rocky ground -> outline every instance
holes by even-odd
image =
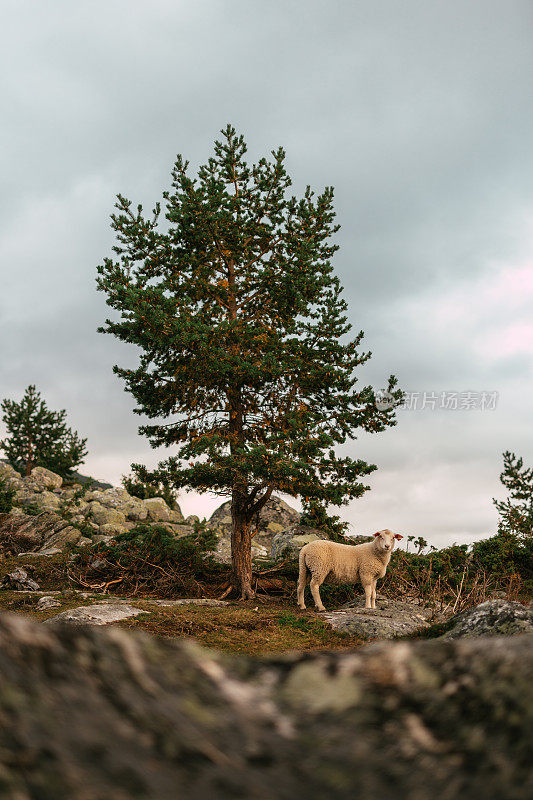
[[[7,800],[97,800],[241,798],[357,798],[470,800],[475,797],[523,800],[533,795],[531,762],[533,691],[533,635],[377,644],[346,653],[296,654],[280,658],[252,659],[225,656],[185,641],[161,640],[112,628],[37,625],[19,614],[0,616],[0,793]]]
[[[325,613],[325,618],[334,630],[352,634],[364,639],[390,639],[406,635],[429,627],[431,621],[435,621],[435,615],[433,610],[422,605],[390,599],[378,594],[377,596],[376,609],[365,609],[365,595],[360,595],[351,602],[344,605],[338,610]]]
[[[34,468],[29,476],[24,477],[5,462],[0,461],[0,478],[15,491],[14,506],[10,520],[0,514],[0,529],[9,526],[25,554],[55,555],[67,545],[83,546],[91,543],[110,542],[114,536],[129,530],[142,521],[164,525],[174,536],[184,536],[193,532],[197,516],[192,515],[185,519],[177,503],[171,509],[162,498],[140,499],[129,494],[125,489],[98,484],[98,488],[93,487],[90,482],[65,484],[59,475],[40,467]],[[300,514],[279,498],[273,497],[255,521],[252,554],[255,558],[277,558],[292,553],[306,543],[322,536],[320,532],[299,525]],[[218,534],[216,556],[222,562],[229,562],[231,555],[230,537],[231,521],[229,502],[225,502],[215,511],[208,522],[209,528]],[[12,518],[29,514],[40,515],[38,527],[33,520]]]

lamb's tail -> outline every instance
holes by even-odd
[[[305,546],[300,550],[299,557],[299,574],[297,588],[297,601],[300,608],[305,608],[305,601],[304,597],[307,579],[307,567],[305,559]]]

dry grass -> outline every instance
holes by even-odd
[[[251,601],[235,603],[219,607],[184,605],[169,607],[156,607],[147,599],[130,599],[131,604],[144,610],[145,614],[115,624],[119,627],[145,631],[153,635],[168,638],[190,637],[207,646],[231,652],[252,655],[287,652],[294,650],[334,650],[352,648],[362,643],[357,637],[333,631],[318,614],[312,611],[302,613],[286,602],[273,600],[256,604]],[[40,612],[35,610],[39,595],[12,591],[0,591],[0,609],[23,614],[36,621],[43,621],[65,610],[93,603],[103,597],[93,596],[83,599],[69,591],[56,596],[62,605],[49,610]],[[108,596],[108,602],[117,601],[116,597]]]
[[[19,567],[25,570],[32,579],[36,581],[43,590],[58,590],[67,589],[71,584],[67,576],[68,552],[64,552],[51,556],[40,556],[36,555],[28,556],[0,555],[0,578]]]
[[[426,565],[419,569],[413,569],[413,557],[410,558],[398,551],[393,567],[389,569],[380,586],[380,591],[388,597],[421,603],[433,608],[442,616],[452,615],[478,605],[496,596],[502,596],[509,600],[521,600],[523,593],[523,582],[518,574],[497,575],[479,567],[475,567],[470,559],[466,558],[461,569],[455,572],[451,571],[445,575],[433,569],[432,559],[428,557]]]
[[[143,630],[155,635],[166,637],[192,637],[206,646],[237,653],[252,655],[287,652],[294,650],[333,650],[351,648],[361,644],[361,640],[356,637],[334,631],[314,612],[309,611],[304,614],[295,610],[293,605],[274,601],[267,604],[255,605],[251,602],[236,603],[224,607],[182,606],[178,608],[160,608],[142,617],[133,618],[122,623],[121,627]]]

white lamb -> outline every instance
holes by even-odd
[[[313,541],[303,547],[299,555],[299,576],[297,588],[297,598],[300,609],[306,609],[304,597],[308,569],[311,575],[310,584],[311,592],[318,611],[325,611],[319,592],[320,587],[327,577],[338,583],[355,583],[358,577],[364,587],[366,598],[365,608],[375,608],[376,588],[377,580],[385,575],[391,556],[395,541],[404,538],[399,534],[394,534],[388,528],[374,534],[374,540],[357,545],[348,545],[325,540]]]

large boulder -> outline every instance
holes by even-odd
[[[149,520],[153,522],[163,522],[180,523],[185,521],[185,520],[179,506],[172,508],[169,507],[163,498],[158,497],[154,498],[148,498],[142,501],[148,513]]]
[[[331,626],[335,630],[357,636],[363,640],[380,639],[391,639],[410,634],[428,627],[430,618],[435,614],[432,609],[412,603],[390,599],[378,594],[376,605],[376,609],[365,609],[365,596],[361,592],[361,585],[354,586],[354,594],[358,595],[354,600],[342,606],[339,610],[326,612],[324,618]],[[314,605],[309,595],[308,602],[310,608]]]
[[[29,552],[44,555],[50,555],[61,550],[68,544],[76,545],[82,536],[79,530],[70,525],[68,521],[53,513],[44,512],[36,516],[21,514],[0,514],[0,553],[13,554],[25,553]]]
[[[143,501],[148,514],[149,521],[158,522],[171,522],[171,511],[163,498],[148,498]]]
[[[228,537],[220,534],[218,538],[217,546],[214,552],[214,559],[220,563],[227,564],[231,564],[231,539]],[[251,551],[252,559],[263,558],[268,557],[268,551],[264,546],[255,543],[255,537],[252,541]]]
[[[524,606],[519,603],[501,599],[494,599],[467,610],[451,619],[448,624],[453,627],[445,634],[445,638],[456,639],[454,638],[502,635],[509,635],[523,633],[533,633],[533,609]]]
[[[43,467],[36,467],[31,470],[30,479],[31,483],[41,489],[57,490],[61,488],[63,481],[62,477]]]
[[[279,497],[273,496],[260,511],[258,519],[254,520],[252,524],[256,532],[254,538],[255,543],[270,549],[273,536],[297,524],[300,519],[300,514]],[[209,526],[217,529],[225,536],[230,536],[232,523],[231,512],[231,501],[227,501],[214,511],[209,521]]]
[[[252,797],[258,800],[292,800],[300,795],[313,800],[389,800],[471,800],[477,798],[528,800],[533,794],[531,762],[533,690],[533,636],[442,641],[382,643],[350,652],[308,653],[256,659],[222,655],[189,642],[153,638],[115,628],[40,625],[21,615],[0,615],[0,769],[3,796],[7,798],[53,797],[62,800],[154,798],[168,800],[184,795],[193,800]]]
[[[111,522],[99,526],[99,534],[104,538],[109,537],[113,537],[125,532],[130,529],[126,525],[119,522]],[[96,541],[97,537],[92,537]]]
[[[95,501],[107,508],[114,509],[120,512],[128,519],[134,521],[141,521],[146,519],[148,515],[148,511],[143,502],[139,499],[128,494],[125,489],[118,487],[114,487],[106,490],[96,490],[89,492],[85,495],[84,500],[89,501]]]
[[[21,474],[14,469],[9,463],[0,460],[0,480],[4,481],[9,488],[16,489],[21,488],[24,484]]]
[[[42,511],[58,511],[61,506],[61,499],[59,495],[53,492],[44,489],[36,491],[33,485],[26,484],[15,492],[14,502],[19,504],[22,508],[30,506],[38,509]]]
[[[125,514],[115,508],[106,507],[94,499],[90,504],[89,516],[98,526],[102,526],[112,524],[124,527],[126,520]]]
[[[272,538],[271,549],[270,555],[273,560],[297,560],[299,553],[303,546],[313,541],[328,538],[326,534],[319,529],[301,525],[296,525],[291,527],[286,531],[278,533]]]

